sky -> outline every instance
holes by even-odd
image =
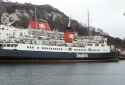
[[[104,30],[103,31],[108,33],[112,36],[116,37],[125,38],[125,16],[123,15],[125,12],[125,0],[7,0],[10,1],[24,3],[31,3],[41,5],[45,4],[49,4],[63,12],[67,15],[74,19],[78,20],[79,22],[83,24],[87,24],[87,12],[89,9],[90,15],[90,25],[96,28],[100,28]]]

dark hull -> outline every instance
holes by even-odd
[[[77,53],[73,53],[61,52],[53,52],[37,51],[30,51],[14,50],[5,50],[1,49],[0,52],[0,59],[21,59],[19,60],[24,59],[29,59],[33,60],[37,59],[42,60],[56,60],[54,59],[59,60],[71,60],[76,59],[91,60],[100,60],[105,59],[103,60],[108,59],[118,59],[118,54],[117,52],[105,53],[89,53],[88,52],[87,57],[79,57],[78,58]]]

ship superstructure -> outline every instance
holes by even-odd
[[[65,42],[64,37],[65,33],[61,32],[47,31],[39,29],[24,29],[16,28],[12,26],[8,26],[2,25],[0,27],[0,48],[4,50],[11,51],[30,51],[35,53],[36,52],[52,52],[53,54],[56,53],[62,53],[75,54],[76,56],[72,57],[81,58],[87,57],[89,58],[88,54],[102,54],[100,53],[106,54],[106,53],[110,54],[114,49],[110,47],[112,46],[107,45],[107,39],[102,36],[83,36],[81,37],[76,34],[75,32],[74,36],[73,34],[74,38],[72,42],[73,43],[69,43]],[[48,58],[50,56],[51,58],[58,58],[58,56],[52,57],[49,55],[48,57],[44,56],[45,59],[45,57]],[[64,58],[66,57],[65,55],[60,58]],[[35,54],[34,56],[31,58],[35,58]],[[39,58],[42,58],[42,56],[39,56]],[[25,57],[23,56],[22,58],[25,58],[26,56]],[[19,54],[14,53],[17,55]],[[30,54],[28,57],[31,56]],[[22,55],[21,53],[20,57]],[[13,53],[12,55],[14,55]],[[37,53],[36,54],[37,56]],[[102,57],[103,59],[103,56]]]
[[[118,56],[113,47],[113,46],[107,44],[107,38],[106,38],[102,36],[78,36],[77,33],[69,32],[65,32],[51,31],[43,29],[33,29],[30,27],[26,29],[21,28],[17,28],[9,24],[1,24],[0,27],[0,58],[7,59],[108,59],[117,58]]]

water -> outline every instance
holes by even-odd
[[[125,85],[125,61],[121,61],[123,62],[115,63],[86,63],[68,64],[9,64],[4,64],[0,65],[0,85]]]

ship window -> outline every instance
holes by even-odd
[[[76,49],[73,50],[76,51]]]
[[[92,44],[88,44],[88,46],[92,46]]]
[[[77,49],[73,49],[76,51],[77,51]]]
[[[99,46],[99,44],[95,44],[95,46]]]
[[[2,45],[5,47],[5,44]]]
[[[82,51],[85,51],[83,48]]]
[[[16,47],[16,44],[13,44],[13,47]]]
[[[12,45],[11,43],[11,47],[14,47],[13,43]]]
[[[39,49],[39,47],[36,48]]]
[[[104,47],[104,44],[101,44],[102,47]]]
[[[73,48],[69,48],[69,51],[73,50],[71,49]]]
[[[101,42],[104,43],[104,40]]]
[[[49,48],[44,47],[41,49],[45,49],[45,50]]]
[[[14,44],[13,43],[13,47],[16,47],[18,45]]]
[[[0,47],[2,47],[2,44],[0,44]]]
[[[7,44],[7,47],[10,47],[10,44]]]

